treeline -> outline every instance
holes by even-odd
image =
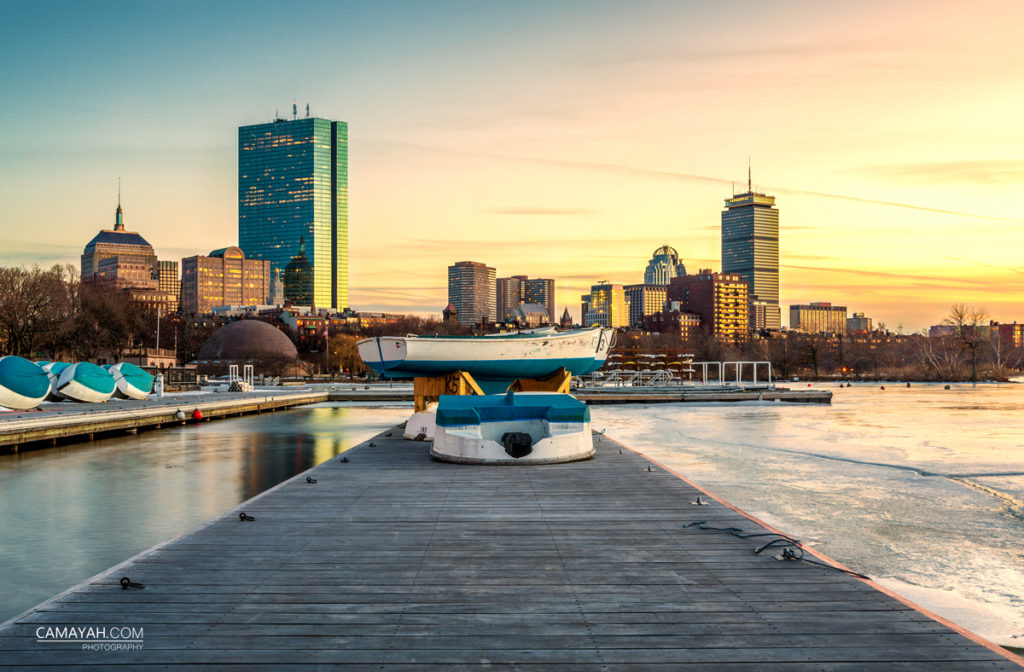
[[[32,268],[0,267],[0,354],[12,354],[30,358],[39,356],[70,361],[90,360],[107,351],[117,356],[129,348],[149,345],[155,330],[156,316],[135,306],[127,293],[108,286],[80,282],[76,269],[69,265],[58,265],[48,269]]]
[[[704,331],[683,342],[677,334],[640,335],[620,334],[615,349],[628,356],[644,353],[661,353],[677,357],[683,354],[693,355],[694,361],[769,361],[776,377],[891,379],[919,381],[1005,380],[1024,368],[1024,348],[1016,347],[984,322],[984,311],[955,305],[946,321],[951,333],[940,337],[930,337],[925,334],[893,334],[879,331],[844,335],[816,335],[790,331],[752,339],[738,347],[726,344]]]

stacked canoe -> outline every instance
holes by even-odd
[[[145,399],[153,389],[154,376],[129,362],[103,367],[87,362],[72,363],[43,361],[35,363],[17,356],[0,356],[0,406],[16,410],[26,410],[34,408],[45,400],[67,400],[91,403],[101,403],[114,396],[127,399]]]

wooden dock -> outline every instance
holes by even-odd
[[[263,391],[255,392],[171,395],[161,398],[153,397],[143,400],[113,400],[100,404],[82,404],[70,402],[46,405],[37,410],[18,412],[7,412],[0,414],[0,451],[12,452],[27,447],[47,447],[62,442],[88,440],[106,435],[121,434],[193,422],[192,415],[195,410],[201,411],[203,421],[252,413],[270,412],[299,405],[328,401],[327,390],[291,390],[283,389],[270,392]],[[177,419],[176,414],[179,409],[187,415],[185,422]]]
[[[180,538],[143,553],[0,626],[0,669],[153,670],[671,670],[761,671],[1020,670],[1021,659],[932,618],[865,581],[834,570],[752,552],[772,537],[744,538],[684,525],[696,521],[758,533],[766,529],[655,463],[599,435],[596,458],[584,462],[530,467],[453,465],[430,460],[427,444],[381,436],[286,482]],[[83,644],[46,641],[47,628],[142,628],[138,650],[82,650]],[[121,576],[146,585],[145,589],[121,590]]]

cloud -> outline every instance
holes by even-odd
[[[991,159],[985,160],[920,163],[910,163],[864,166],[853,171],[865,175],[887,179],[901,178],[907,181],[919,182],[923,181],[962,184],[966,183],[983,184],[1024,182],[1024,160]]]
[[[587,209],[547,208],[525,207],[510,207],[508,208],[491,208],[483,211],[490,214],[507,215],[523,215],[532,216],[536,215],[547,216],[573,216],[597,214],[599,210]]]
[[[460,151],[411,143],[393,143],[427,152],[442,153],[477,158],[486,158],[538,165],[554,166],[580,170],[597,171],[622,176],[663,179],[724,185],[734,185],[736,181],[717,177],[693,174],[661,169],[655,169],[600,162],[578,161],[507,155],[479,152]],[[760,188],[770,192],[802,195],[920,211],[974,219],[1024,224],[1024,219],[1002,217],[919,205],[915,204],[780,186],[765,185]]]
[[[947,287],[959,285],[966,287],[990,288],[992,284],[992,279],[971,279],[960,276],[936,276],[918,275],[870,270],[781,264],[781,269],[801,270],[834,274],[839,273],[860,276],[876,277],[901,280],[906,282],[900,283],[901,287],[909,286],[909,281],[920,281],[928,283],[940,283]]]

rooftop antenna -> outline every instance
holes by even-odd
[[[297,103],[293,101],[293,120],[297,119]]]
[[[751,169],[751,163],[749,155],[748,158],[748,192],[753,194],[752,190]]]
[[[118,206],[120,209],[121,203],[121,179],[119,175],[118,180]]]
[[[310,106],[308,102],[307,103],[305,107],[306,114],[306,118],[309,118],[310,116]]]

